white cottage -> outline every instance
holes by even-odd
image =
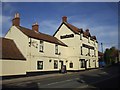
[[[31,74],[37,73],[41,74],[45,73],[58,72],[60,71],[62,66],[65,65],[68,72],[69,71],[76,71],[83,70],[91,68],[97,68],[98,66],[98,44],[95,36],[91,36],[91,35],[88,29],[85,31],[76,27],[72,25],[67,22],[67,17],[64,16],[62,19],[62,22],[58,29],[53,36],[52,36],[39,32],[39,25],[36,23],[32,25],[32,29],[29,29],[24,27],[20,25],[20,17],[18,13],[17,13],[12,21],[12,25],[11,27],[5,36],[5,38],[13,40],[19,50],[25,58],[26,60],[26,65],[24,69],[26,74]],[[6,69],[5,67],[3,70]],[[22,67],[22,66],[23,65],[19,66]]]

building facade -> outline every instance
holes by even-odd
[[[98,66],[98,43],[96,37],[91,35],[88,29],[85,31],[76,27],[72,25],[67,22],[67,17],[62,17],[62,22],[58,29],[53,36],[52,36],[39,32],[39,25],[36,23],[32,25],[32,29],[29,29],[24,27],[20,25],[20,17],[18,13],[17,13],[13,19],[12,21],[12,25],[9,30],[5,36],[5,38],[10,39],[14,41],[17,47],[26,59],[26,64],[25,69],[26,73],[31,73],[40,72],[38,73],[60,71],[62,66],[65,65],[68,72],[69,71],[76,71],[94,68],[97,68]],[[5,70],[5,68],[1,69],[4,70]]]

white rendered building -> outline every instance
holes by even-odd
[[[25,58],[25,64],[24,68],[23,73],[18,73],[20,72],[13,71],[13,74],[11,72],[10,75],[15,75],[25,74],[25,72],[28,74],[33,73],[37,73],[41,74],[46,73],[57,72],[61,70],[62,65],[65,65],[67,71],[78,71],[87,69],[96,68],[98,67],[98,43],[95,36],[91,36],[91,35],[88,29],[85,31],[76,27],[72,25],[67,22],[67,18],[66,16],[62,17],[62,22],[58,29],[53,36],[52,36],[39,32],[39,25],[36,23],[32,25],[32,29],[29,29],[22,26],[20,26],[20,17],[18,13],[17,13],[12,21],[12,25],[9,30],[5,36],[6,40],[7,39],[13,40],[17,47],[21,53]],[[4,74],[0,74],[2,76],[8,76],[9,69],[11,70],[12,68],[7,69],[9,68],[7,67],[14,67],[13,63],[8,66],[8,64],[1,69],[5,72]],[[5,61],[5,58],[1,58],[0,64],[1,63]],[[5,63],[9,62],[9,60],[8,59]],[[17,68],[19,68],[23,67],[22,65]],[[2,55],[4,54],[3,52]]]

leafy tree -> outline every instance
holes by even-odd
[[[109,50],[108,47],[105,51],[104,56],[104,60],[106,64],[114,64],[118,59],[118,51],[115,47],[111,47]]]

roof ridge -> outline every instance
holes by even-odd
[[[46,33],[37,32],[39,33],[34,32],[34,30],[21,26],[15,26],[20,30],[26,35],[29,37],[34,38],[40,40],[42,40],[56,44],[64,46],[68,46],[67,45],[55,37],[51,36],[53,35],[44,34]]]

